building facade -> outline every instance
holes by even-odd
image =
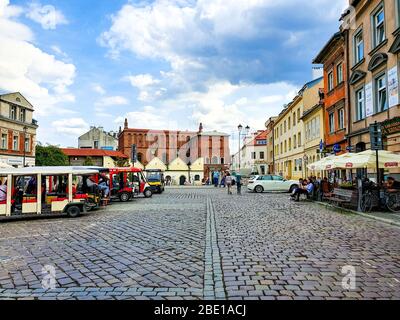
[[[230,161],[229,142],[229,135],[216,131],[204,132],[201,123],[198,131],[156,130],[129,128],[127,118],[124,124],[124,129],[120,129],[118,136],[119,142],[119,151],[130,157],[132,152],[132,145],[135,145],[137,150],[137,160],[147,168],[148,164],[156,157],[166,166],[167,171],[175,159],[179,158],[190,167],[201,158],[203,158],[203,179],[211,178],[212,171],[219,171],[228,170]],[[192,183],[189,173],[185,180]],[[184,181],[183,178],[178,180]]]
[[[398,0],[385,1],[373,0],[369,1],[365,0],[360,1],[354,0],[350,2],[351,8],[342,15],[342,27],[347,29],[349,33],[347,46],[349,54],[349,90],[350,110],[349,115],[350,119],[347,137],[352,148],[356,152],[366,150],[371,148],[369,128],[375,121],[382,124],[384,136],[384,148],[391,151],[400,152],[400,113],[398,80],[399,68],[398,56],[400,51],[400,6]],[[393,172],[399,174],[399,170],[389,170]]]
[[[0,129],[1,133],[0,150],[0,161],[8,165],[16,167],[31,166],[35,166],[35,156],[36,134],[38,126],[37,121],[33,117],[34,108],[28,100],[21,94],[17,92],[18,93],[12,93],[0,95]]]
[[[346,45],[348,36],[347,31],[340,31],[334,34],[314,60],[313,63],[322,64],[324,71],[324,91],[323,89],[324,109],[323,126],[325,129],[322,138],[324,146],[323,152],[327,154],[335,153],[339,155],[347,151],[347,140],[346,136],[349,126],[349,118],[348,114],[349,106],[349,102],[347,98],[348,87],[347,54]]]
[[[128,157],[122,153],[118,151],[95,149],[91,149],[85,148],[81,149],[71,148],[64,148],[60,150],[62,150],[64,154],[68,156],[70,166],[83,166],[87,165],[94,166],[98,166],[108,168],[112,168],[121,166],[120,164],[124,164],[123,166],[129,166],[130,164]]]
[[[82,135],[78,139],[78,148],[83,149],[97,149],[114,150],[118,150],[118,140],[116,132],[106,132],[103,127],[96,127],[92,126],[89,131]]]
[[[270,117],[265,124],[265,126],[267,130],[266,136],[267,142],[267,158],[268,174],[273,174],[275,171],[275,163],[274,142],[274,125],[277,118],[278,117]]]
[[[247,176],[253,174],[264,175],[268,173],[268,158],[267,143],[268,145],[267,134],[270,133],[266,130],[260,130],[255,133],[250,136],[251,137],[246,137],[240,151],[240,156],[238,152],[232,156],[232,161],[231,170],[235,172],[239,172],[243,175]],[[239,168],[239,162],[240,164],[240,171]]]
[[[303,115],[302,120],[304,124],[304,157],[303,155],[305,177],[309,176],[310,174],[315,175],[319,174],[316,172],[309,172],[307,165],[315,162],[320,160],[322,155],[321,150],[321,142],[323,141],[325,132],[324,127],[324,115],[325,111],[322,101],[310,109],[306,111]]]
[[[320,90],[323,86],[323,79],[319,78],[306,83],[291,103],[286,106],[274,122],[274,143],[275,165],[275,174],[280,175],[287,179],[297,179],[305,176],[304,133],[304,124],[302,120],[303,114],[320,103]]]

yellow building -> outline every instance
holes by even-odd
[[[307,111],[303,114],[302,121],[304,125],[304,154],[303,158],[305,163],[305,176],[314,175],[318,175],[319,172],[310,171],[307,169],[307,165],[320,160],[320,144],[324,139],[324,108],[322,103],[319,103]]]
[[[293,101],[285,107],[276,120],[274,124],[274,142],[275,164],[275,173],[282,176],[287,179],[297,179],[305,176],[306,173],[303,159],[305,147],[304,142],[304,124],[302,118],[304,113],[316,106],[320,101],[319,89],[323,86],[323,78],[319,78],[305,84]]]

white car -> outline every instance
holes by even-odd
[[[298,187],[298,181],[294,180],[287,180],[280,176],[270,175],[264,175],[262,176],[256,176],[249,180],[247,187],[249,191],[260,193],[267,191],[293,192],[294,189]]]

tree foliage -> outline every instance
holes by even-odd
[[[45,146],[38,144],[36,147],[36,166],[68,166],[69,164],[68,157],[62,151],[58,146],[50,145]]]
[[[129,167],[129,160],[125,158],[118,157],[114,162],[117,168],[118,167]]]
[[[92,158],[93,157],[88,156],[90,157],[87,157],[83,163],[83,166],[94,166],[94,162]]]

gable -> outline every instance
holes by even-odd
[[[146,169],[159,169],[165,171],[167,170],[167,168],[163,161],[157,157],[155,157],[146,165]]]
[[[169,164],[168,169],[170,170],[185,171],[189,169],[186,163],[180,158],[176,158]]]
[[[34,110],[34,108],[30,102],[20,93],[18,92],[14,92],[16,93],[12,93],[0,95],[0,99],[17,105],[22,106],[28,109]]]
[[[353,72],[349,80],[350,85],[353,85],[364,78],[365,78],[366,74],[367,73],[359,70]]]

